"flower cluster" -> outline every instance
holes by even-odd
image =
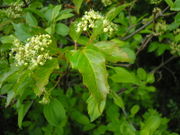
[[[180,44],[174,43],[173,42],[170,46],[171,52],[173,55],[177,55],[180,56]]]
[[[104,6],[108,6],[112,4],[112,0],[101,0],[104,5]]]
[[[41,35],[37,35],[32,37],[26,40],[28,41],[24,44],[18,40],[15,40],[14,42],[15,48],[12,49],[12,54],[16,54],[14,56],[14,58],[17,63],[17,65],[22,66],[22,65],[27,66],[28,66],[29,69],[32,69],[39,65],[44,65],[47,60],[52,58],[49,54],[48,47],[49,49],[49,46],[52,42],[51,37],[47,34],[43,34]]]
[[[7,16],[10,18],[17,18],[21,16],[23,9],[22,10],[23,3],[16,2],[14,3],[8,7],[8,8],[4,10],[4,12],[6,15]]]
[[[180,35],[180,28],[179,28],[174,31],[173,32],[173,33],[178,35],[179,33]]]
[[[163,0],[150,0],[150,3],[153,4],[158,4]]]
[[[117,25],[113,23],[108,20],[103,16],[99,13],[94,11],[95,10],[91,10],[88,12],[86,11],[84,16],[83,16],[81,21],[77,24],[77,32],[80,32],[81,30],[84,31],[88,31],[89,29],[93,29],[95,26],[96,21],[101,20],[103,21],[103,32],[108,34],[110,37],[116,29],[117,27]]]
[[[165,21],[162,20],[162,21],[156,23],[155,26],[155,35],[160,35],[164,34],[164,33],[167,29],[167,25]]]

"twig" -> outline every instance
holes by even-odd
[[[163,16],[163,15],[169,8],[169,6],[167,7],[160,13],[154,18],[152,18],[154,19],[150,21],[145,24],[141,27],[139,28],[135,31],[129,35],[122,38],[120,39],[122,40],[126,40],[130,38],[142,30],[148,26],[152,23],[155,22],[153,21],[157,19],[162,16]]]
[[[28,7],[28,2],[27,4],[26,0],[23,0],[25,7]]]
[[[145,47],[146,49],[147,44],[150,42],[153,37],[153,34],[149,34],[151,35],[147,35],[143,42],[142,43],[142,44],[138,50],[137,49],[136,55],[138,55]]]
[[[178,57],[179,56],[173,56],[171,57],[164,62],[161,63],[161,64],[151,71],[151,73],[155,73],[157,71],[165,65],[167,64],[174,59]]]
[[[4,6],[0,6],[0,9],[5,9],[11,7],[6,5]]]
[[[0,95],[0,98],[8,98],[6,96]]]

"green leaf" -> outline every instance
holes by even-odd
[[[173,9],[172,7],[171,10],[176,11],[180,11],[180,0],[176,0],[174,3]]]
[[[38,22],[36,18],[29,12],[27,12],[25,17],[26,19],[26,23],[30,25],[31,26],[37,26],[38,24]]]
[[[80,112],[76,110],[72,110],[74,111],[71,111],[71,115],[72,119],[83,125],[91,124],[90,123],[90,122],[87,116]]]
[[[12,44],[16,38],[12,35],[7,35],[9,36],[4,36],[0,37],[0,41],[4,44],[9,44],[7,43]]]
[[[79,22],[80,21],[76,21],[74,22],[70,25],[70,27],[69,34],[72,39],[73,39],[76,43],[79,38],[81,34],[81,32],[77,32],[77,25]]]
[[[130,111],[131,113],[132,118],[137,112],[138,112],[140,108],[139,105],[134,105],[131,109]]]
[[[107,11],[106,18],[111,21],[117,16],[118,16],[121,11],[127,7],[131,5],[131,3],[126,3],[128,4],[124,4],[118,7],[116,7],[112,8],[108,13]]]
[[[124,104],[123,99],[113,91],[111,91],[111,94],[115,104],[122,109],[126,108],[124,106]]]
[[[58,21],[70,18],[75,15],[71,13],[72,11],[73,10],[66,9],[61,11],[60,12],[56,20],[57,21]]]
[[[165,0],[165,2],[170,6],[168,7],[173,7],[174,5],[173,1],[171,0]]]
[[[146,82],[149,83],[153,83],[155,80],[154,74],[153,73],[149,73],[147,76],[147,78]]]
[[[62,36],[64,36],[68,35],[69,31],[69,27],[62,23],[57,23],[56,26],[56,33]]]
[[[87,101],[88,107],[88,113],[90,116],[91,122],[98,118],[102,113],[105,107],[106,101],[107,100],[97,101],[92,94],[91,96],[90,94],[90,96]]]
[[[93,31],[90,38],[90,40],[91,42],[95,40],[98,36],[99,35],[103,32],[103,21],[101,20],[99,20],[95,22],[95,28],[94,26]]]
[[[62,6],[60,5],[58,5],[54,7],[52,11],[51,20],[51,21],[55,21],[55,20],[58,16],[60,12]]]
[[[12,90],[8,92],[7,95],[6,105],[4,106],[8,107],[9,106],[11,102],[14,98],[16,95],[14,91]]]
[[[175,17],[175,22],[179,24],[180,24],[180,13],[178,13]]]
[[[128,62],[133,63],[135,59],[135,53],[131,50],[128,48],[120,48],[118,44],[112,41],[103,41],[99,42],[95,44],[94,45],[97,49],[103,53],[108,61],[116,63],[117,62]]]
[[[152,134],[153,135],[157,128],[159,128],[159,127],[161,123],[161,118],[159,116],[155,115],[150,115],[146,121],[141,131],[140,130],[140,135],[151,135]]]
[[[43,111],[45,117],[49,124],[53,125],[54,126],[64,126],[64,125],[66,121],[66,115],[65,110],[63,106],[60,101],[55,98],[53,98],[50,103],[45,105]]]
[[[13,67],[12,65],[8,72],[3,73],[5,74],[0,75],[0,88],[1,88],[4,82],[12,75],[19,70],[17,66],[16,68],[15,64]]]
[[[79,11],[83,2],[83,0],[72,0],[73,4],[74,2],[76,12],[79,14]]]
[[[90,91],[90,93],[94,96],[97,101],[100,101],[105,99],[107,94],[109,91],[109,87],[107,79],[108,74],[105,65],[105,60],[102,54],[92,49],[85,48],[82,50],[78,51],[74,51],[70,53],[69,59],[73,68],[78,69],[81,74],[82,74],[83,78],[83,83],[87,86]]]
[[[20,105],[18,109],[18,125],[21,129],[22,125],[22,122],[25,116],[32,104],[32,102],[28,101],[28,102],[21,104]]]
[[[110,78],[115,82],[120,83],[130,83],[137,84],[137,80],[135,75],[124,68],[120,67],[114,67],[113,70],[115,71],[115,75],[114,73]]]
[[[29,27],[26,25],[21,23],[17,24],[15,24],[13,23],[14,28],[15,30],[15,34],[18,39],[22,41],[24,41],[28,38],[32,36],[33,35],[29,33],[32,33],[29,31],[31,31]]]
[[[146,71],[142,68],[138,68],[137,73],[137,75],[140,80],[145,81],[147,79],[147,75]]]
[[[36,86],[35,91],[36,95],[41,95],[44,90],[45,90],[45,86],[48,84],[49,80],[49,78],[51,74],[54,70],[59,68],[58,61],[57,59],[54,59],[47,61],[44,66],[39,67],[34,71],[33,75],[32,75],[34,79],[36,82]]]

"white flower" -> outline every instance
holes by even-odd
[[[111,5],[112,4],[112,0],[101,0],[105,7],[106,6]]]
[[[82,17],[81,21],[77,24],[77,28],[76,31],[79,32],[82,30],[83,31],[92,30],[95,26],[96,21],[101,20],[102,20],[103,24],[103,32],[108,34],[108,36],[111,36],[116,29],[117,25],[116,27],[116,24],[113,23],[108,20],[98,12],[93,11],[95,10],[91,10],[88,12],[86,11],[84,16]]]
[[[27,66],[28,66],[29,69],[32,69],[39,65],[44,65],[47,60],[52,58],[49,54],[48,48],[49,46],[52,42],[51,37],[47,34],[43,34],[41,35],[37,35],[32,37],[28,39],[27,38],[27,43],[24,44],[18,40],[15,40],[14,43],[15,48],[12,49],[12,53],[11,55],[15,53],[15,54],[14,58],[17,63],[17,65],[22,66],[22,65]]]

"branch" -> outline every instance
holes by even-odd
[[[23,7],[28,7],[28,2],[27,4],[26,0],[23,0],[25,6]]]
[[[173,56],[171,57],[164,62],[161,63],[161,64],[151,71],[151,73],[155,73],[156,72],[165,65],[167,64],[174,59],[178,57],[179,56]]]
[[[0,98],[8,98],[6,96],[2,95],[0,95]]]
[[[135,31],[129,35],[122,38],[120,39],[122,40],[126,40],[132,37],[139,32],[148,26],[152,23],[155,22],[153,21],[159,18],[159,17],[163,16],[163,15],[169,8],[169,6],[167,7],[160,13],[154,18],[152,18],[154,19],[150,21],[143,25],[143,26],[139,28]]]
[[[136,55],[138,55],[145,47],[146,49],[146,47],[153,37],[153,34],[148,34],[150,35],[147,35],[143,42],[142,43],[142,44],[138,50],[137,49]]]

